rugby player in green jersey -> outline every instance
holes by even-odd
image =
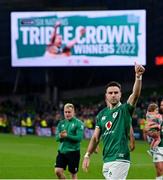
[[[56,158],[55,171],[56,176],[57,174],[58,179],[65,179],[64,170],[66,170],[67,165],[68,167],[68,169],[71,175],[72,180],[73,179],[77,179],[77,174],[79,166],[80,156],[80,143],[83,138],[84,130],[84,126],[81,120],[80,120],[75,117],[75,113],[74,106],[73,104],[68,103],[64,105],[64,115],[65,119],[60,121],[57,127],[56,134],[56,140],[59,141],[60,141],[60,143],[57,156]]]
[[[128,99],[126,103],[123,104],[120,102],[121,98],[121,85],[114,81],[110,82],[106,87],[105,98],[107,106],[102,110],[98,114],[96,118],[96,127],[93,135],[88,146],[86,154],[85,154],[82,166],[85,171],[87,171],[89,166],[91,153],[93,153],[98,144],[100,139],[102,139],[103,143],[103,174],[106,179],[126,179],[129,170],[130,164],[130,151],[128,145],[128,136],[130,131],[132,115],[137,102],[140,95],[142,84],[142,76],[145,70],[144,66],[135,63],[135,80],[132,92]]]

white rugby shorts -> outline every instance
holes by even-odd
[[[116,161],[112,161],[114,162],[110,162],[104,163],[103,168],[103,176],[106,178],[104,179],[111,180],[125,180],[127,177],[130,166],[130,163],[128,162]]]
[[[158,146],[157,151],[156,153],[153,153],[153,160],[154,164],[156,162],[163,162],[163,147],[159,147]]]

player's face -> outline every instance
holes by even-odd
[[[106,96],[106,103],[110,104],[114,106],[120,102],[121,94],[121,93],[120,89],[116,86],[110,86],[112,87],[108,87],[106,91],[105,98]]]
[[[70,119],[74,116],[74,109],[70,107],[68,108],[64,108],[64,115],[65,119],[69,120]]]
[[[62,36],[60,35],[56,35],[55,40],[55,44],[57,47],[61,46],[62,42]]]

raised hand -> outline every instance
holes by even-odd
[[[55,26],[56,27],[57,27],[61,26],[61,22],[60,21],[56,21]]]
[[[139,77],[145,72],[145,68],[141,65],[140,65],[135,62],[135,72],[138,77]]]

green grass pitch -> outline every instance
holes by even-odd
[[[56,142],[54,137],[45,137],[29,136],[25,136],[21,137],[10,134],[0,134],[0,179],[52,179],[56,178],[53,171],[53,168],[57,151],[58,144]],[[130,170],[128,175],[128,179],[155,179],[155,171],[154,166],[152,162],[152,158],[146,152],[149,147],[147,143],[143,141],[136,141],[136,149],[131,154],[131,161],[132,161]],[[78,175],[78,179],[104,179],[102,175],[102,146],[100,143],[100,152],[91,156],[91,160],[89,170],[87,173],[82,171],[81,165],[83,157],[87,147],[89,141],[84,140],[81,145],[81,155],[80,167]],[[70,177],[67,171],[66,172],[67,179]]]

